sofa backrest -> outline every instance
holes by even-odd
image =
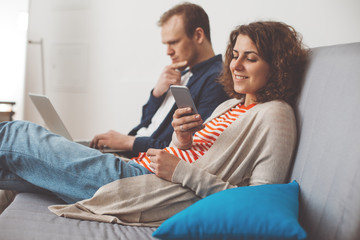
[[[297,180],[300,185],[300,204],[299,217],[302,225],[308,233],[309,239],[324,240],[338,239],[345,240],[360,239],[360,43],[347,44],[315,48],[312,51],[304,78],[303,86],[297,108],[297,114],[299,134],[299,143],[291,176],[291,180]]]

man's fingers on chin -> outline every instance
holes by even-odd
[[[187,62],[188,61],[183,61],[181,62],[177,62],[171,65],[172,68],[175,69],[176,69],[186,66]]]

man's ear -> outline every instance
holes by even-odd
[[[199,28],[196,28],[194,32],[193,39],[195,41],[199,44],[202,44],[204,41],[206,37],[205,36],[204,30],[202,28],[198,27]]]

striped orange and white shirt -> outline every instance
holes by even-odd
[[[190,149],[184,150],[172,147],[167,147],[163,149],[172,154],[189,163],[191,163],[195,161],[205,154],[210,148],[214,143],[219,135],[232,123],[241,115],[254,106],[256,104],[252,104],[246,107],[242,104],[239,104],[234,107],[230,109],[225,113],[212,120],[205,124],[203,129],[200,130],[195,133],[193,139],[193,143]],[[146,152],[142,152],[144,153],[139,153],[139,157],[132,158],[132,160],[148,169],[149,171],[153,172],[153,170],[150,166],[150,159],[146,156]]]

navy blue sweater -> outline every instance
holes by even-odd
[[[228,97],[224,90],[222,85],[218,83],[218,77],[222,70],[223,64],[221,55],[218,55],[196,65],[191,69],[192,75],[187,84],[197,109],[203,120],[207,119],[213,111],[219,104],[228,99]],[[171,124],[175,110],[177,109],[176,104],[174,104],[170,112],[169,112],[164,120],[153,134],[149,137],[136,137],[133,148],[133,151],[128,154],[128,157],[137,156],[141,152],[145,152],[150,148],[162,149],[168,146],[172,138],[173,128]],[[162,103],[167,93],[157,99],[153,96],[151,91],[148,102],[143,107],[141,120],[140,124],[130,131],[129,135],[135,136],[140,128],[149,126],[154,115]]]

